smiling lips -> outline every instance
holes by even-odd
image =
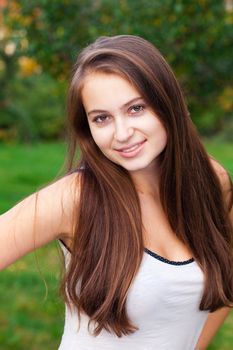
[[[117,152],[122,156],[126,158],[129,158],[134,157],[140,152],[143,147],[146,140],[141,141],[143,142],[137,143],[129,147],[125,147],[120,149],[116,149]]]

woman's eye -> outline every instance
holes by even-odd
[[[145,106],[143,105],[135,105],[130,108],[130,111],[132,114],[136,114],[142,112],[145,108]]]
[[[101,124],[107,121],[108,120],[108,116],[106,115],[99,115],[101,116],[97,116],[93,119],[93,123],[94,122],[98,124]]]

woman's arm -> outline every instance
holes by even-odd
[[[224,307],[212,313],[210,313],[204,326],[196,346],[196,350],[205,350],[210,343],[219,328],[222,324],[226,318],[230,311],[230,308]]]
[[[205,350],[215,335],[219,328],[221,326],[228,315],[230,313],[231,309],[227,307],[224,307],[212,313],[210,313],[204,326],[196,346],[196,350]],[[227,207],[231,206],[232,202],[232,191],[231,184],[229,180],[229,177],[226,171],[220,164],[213,160],[211,160],[214,169],[219,178],[221,184],[223,196]],[[233,209],[232,206],[229,212],[230,219],[233,225]]]
[[[26,198],[4,214],[0,215],[0,271],[26,254],[46,244],[55,239],[70,236],[72,235],[73,214],[75,199],[75,191],[77,174],[70,174]]]

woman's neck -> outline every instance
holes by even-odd
[[[139,196],[149,196],[154,198],[157,199],[159,198],[159,179],[158,172],[147,171],[145,169],[135,172],[131,172],[130,175],[134,183],[137,192]]]

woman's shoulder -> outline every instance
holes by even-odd
[[[229,207],[231,208],[232,207],[233,197],[233,191],[232,182],[229,174],[227,171],[219,162],[212,158],[210,158],[210,162],[214,171],[216,174],[219,180],[220,184],[224,199]]]
[[[214,158],[210,157],[210,162],[212,166],[220,180],[222,180],[228,176],[227,170],[216,160]]]
[[[1,258],[0,265],[0,270],[6,267],[24,255],[48,243],[53,240],[64,237],[72,237],[75,220],[75,215],[77,215],[77,206],[79,190],[79,174],[73,173],[56,180],[40,189],[36,192],[30,195],[19,202],[13,207],[4,213],[0,215],[0,254]]]
[[[59,197],[62,198],[66,195],[68,199],[74,200],[79,192],[80,188],[81,171],[76,170],[56,178],[41,189],[39,192],[44,192],[49,194],[51,192],[56,192]]]
[[[210,162],[212,166],[212,167],[216,174],[223,188],[229,186],[231,182],[230,177],[226,169],[217,161],[214,158],[210,157]]]
[[[80,190],[81,182],[80,184],[81,177],[81,173],[77,171],[75,171],[67,174],[58,179],[57,179],[50,185],[44,188],[45,191],[51,192],[51,194],[57,194],[57,200],[59,200],[63,209],[63,212],[70,216],[76,208],[79,201],[80,194]]]
[[[77,212],[77,208],[79,200],[80,188],[80,173],[75,171],[67,174],[55,179],[50,183],[43,187],[32,196],[32,199],[36,194],[36,199],[37,211],[39,210],[43,211],[43,215],[40,216],[45,220],[47,219],[52,227],[57,227],[54,230],[55,237],[58,238],[65,236],[72,236],[73,226],[74,219]]]
[[[61,177],[54,180],[51,184],[53,187],[62,192],[64,190],[68,190],[71,192],[69,193],[74,193],[73,191],[77,192],[78,189],[79,191],[80,186],[81,172],[79,171],[73,171],[66,174]]]

